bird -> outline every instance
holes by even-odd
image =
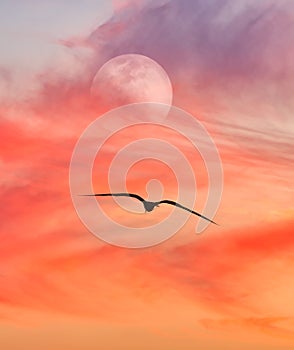
[[[137,194],[131,193],[97,193],[95,194],[84,194],[79,196],[90,196],[103,197],[107,196],[118,197],[129,197],[134,198],[138,200],[143,203],[145,211],[146,214],[146,212],[150,212],[154,210],[154,208],[159,207],[160,204],[167,204],[175,206],[187,211],[208,221],[216,225],[218,225],[217,223],[210,219],[204,216],[199,213],[188,208],[174,201],[166,199],[157,202],[147,201],[143,198]]]

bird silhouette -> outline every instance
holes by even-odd
[[[80,195],[83,196],[97,196],[102,197],[106,196],[125,197],[129,197],[134,198],[142,202],[144,206],[145,210],[145,212],[149,212],[153,211],[155,207],[159,207],[159,204],[169,204],[178,207],[187,211],[204,219],[216,225],[218,225],[217,223],[204,216],[199,213],[188,208],[174,201],[170,200],[163,200],[155,202],[147,201],[139,195],[131,193],[100,193],[96,194],[92,194]]]

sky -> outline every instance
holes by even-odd
[[[0,67],[1,178],[0,313],[0,347],[6,350],[28,349],[196,349],[286,350],[293,348],[294,340],[293,226],[294,222],[293,189],[294,104],[292,96],[294,89],[294,5],[292,1],[215,0],[75,1],[26,1],[2,1],[0,7],[1,48]],[[220,225],[209,225],[200,235],[194,234],[200,218],[189,217],[166,206],[146,215],[140,212],[140,204],[124,200],[121,207],[109,198],[96,207],[97,213],[88,213],[100,236],[130,238],[132,234],[141,235],[142,229],[165,220],[167,231],[177,226],[178,220],[188,219],[169,240],[147,248],[129,249],[111,245],[93,235],[80,220],[72,201],[69,180],[71,160],[75,145],[84,131],[93,121],[99,120],[95,136],[99,143],[112,127],[133,123],[139,109],[112,110],[141,96],[127,79],[146,79],[149,91],[152,82],[136,64],[126,75],[125,86],[117,86],[111,98],[106,98],[105,91],[91,95],[91,89],[101,67],[111,59],[124,54],[145,55],[165,71],[171,83],[173,95],[171,114],[175,111],[175,126],[186,131],[184,136],[154,125],[134,126],[111,136],[100,150],[93,165],[93,188],[99,192],[109,191],[109,180],[117,191],[126,189],[157,201],[158,195],[173,199],[180,195],[185,204],[189,202],[195,181],[188,175],[180,157],[171,156],[176,148],[186,159],[196,179],[197,193],[194,210],[204,211],[209,185],[205,164],[188,140],[194,138],[205,147],[205,141],[190,126],[197,119],[206,129],[218,149],[223,171],[223,188],[220,204],[212,218]],[[115,221],[132,229],[128,237],[120,227],[99,220],[101,210]],[[153,123],[165,120],[166,109],[154,106]],[[164,145],[135,142],[155,138],[174,146],[168,149]],[[155,98],[163,81],[153,73]],[[126,179],[116,175],[126,172]],[[108,171],[115,164],[114,172]],[[87,202],[81,202],[87,210]]]

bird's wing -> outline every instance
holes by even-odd
[[[97,193],[98,194],[81,195],[84,196],[119,196],[130,197],[135,198],[142,202],[146,201],[140,196],[136,194],[130,193]]]
[[[163,200],[158,203],[164,203],[176,206],[187,211],[191,212],[191,213],[200,217],[216,225],[218,225],[217,223],[202,215],[197,212],[194,211],[186,207],[185,207],[178,203],[174,201],[170,200]]]

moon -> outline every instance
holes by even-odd
[[[125,54],[113,58],[106,62],[98,71],[93,80],[91,88],[91,93],[92,97],[98,99],[100,103],[108,107],[113,108],[128,104],[147,102],[163,103],[170,106],[172,102],[173,94],[171,82],[164,68],[155,61],[150,58],[143,55],[135,54]]]

